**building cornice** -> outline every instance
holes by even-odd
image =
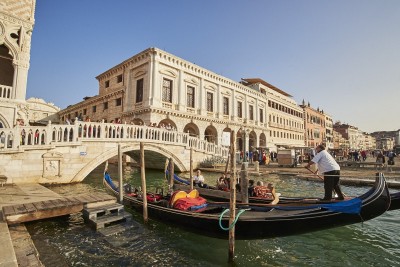
[[[69,113],[72,111],[76,111],[77,109],[90,107],[91,104],[96,104],[103,100],[107,100],[116,96],[121,95],[121,97],[124,93],[124,91],[122,88],[121,90],[115,91],[108,94],[99,96],[100,95],[94,96],[92,97],[87,100],[79,102],[79,103],[72,105],[60,111],[59,112],[60,116],[63,116],[61,115]]]

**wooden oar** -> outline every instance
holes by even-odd
[[[315,172],[314,172],[309,168],[306,167],[307,171],[308,170],[322,180],[324,180],[324,178],[317,174],[318,170]],[[339,197],[338,196],[334,189],[331,191],[333,192],[335,197]],[[344,192],[343,194],[342,192],[343,196],[345,196]]]
[[[314,172],[309,168],[306,167],[307,171],[308,170],[322,180],[324,180],[324,178],[317,174],[318,170],[315,172]]]

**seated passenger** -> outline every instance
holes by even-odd
[[[228,177],[226,177],[224,181],[225,181],[226,189],[226,191],[229,191],[230,189],[230,178]]]
[[[254,187],[253,193],[255,197],[271,198],[275,197],[272,195],[275,194],[275,190],[272,184],[270,183],[266,186],[265,187],[262,181],[258,181],[256,187]]]
[[[194,185],[200,187],[204,188],[208,188],[207,184],[204,183],[205,180],[203,175],[201,174],[201,170],[197,170],[197,175],[195,175],[193,181]]]
[[[226,182],[226,177],[224,173],[219,179],[218,177],[217,183],[216,185],[217,189],[226,191],[228,188],[228,187],[225,182]]]
[[[241,191],[241,186],[238,182],[236,185],[236,190],[239,194]]]
[[[248,193],[249,197],[253,197],[254,195],[254,180],[250,179],[252,180],[249,180]]]

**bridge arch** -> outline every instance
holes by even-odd
[[[154,159],[154,154],[158,154],[160,159],[165,158],[173,158],[175,165],[175,170],[183,172],[188,171],[185,166],[183,162],[173,153],[169,150],[155,144],[145,144],[145,162],[148,162],[148,158]],[[89,175],[90,172],[106,161],[113,157],[118,156],[118,145],[116,147],[108,150],[97,157],[87,164],[76,175],[70,182],[79,182]],[[127,154],[133,158],[137,160],[139,159],[140,149],[140,144],[139,143],[135,144],[125,144],[121,145],[121,152]],[[159,164],[164,167],[165,161],[160,161]],[[148,168],[147,164],[145,168]]]

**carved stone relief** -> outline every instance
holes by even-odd
[[[62,154],[58,152],[49,152],[42,155],[43,161],[43,172],[42,177],[51,180],[59,178],[62,176],[62,172],[63,154]]]

